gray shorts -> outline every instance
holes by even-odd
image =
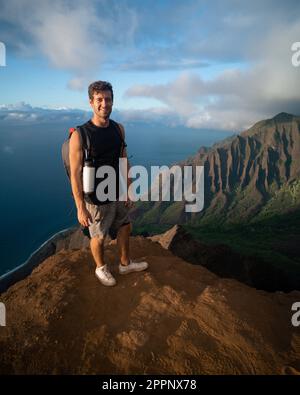
[[[119,201],[115,201],[106,204],[100,205],[95,205],[85,202],[87,210],[88,210],[92,218],[92,222],[88,228],[91,238],[100,236],[100,237],[104,238],[109,234],[111,238],[115,238],[118,230],[121,226],[125,225],[131,222],[129,214],[129,208],[125,206],[124,202]]]

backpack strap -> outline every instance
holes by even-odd
[[[123,156],[124,149],[128,146],[127,145],[124,138],[123,133],[123,132],[120,127],[118,123],[110,119],[110,120],[117,130],[120,138],[121,140],[121,145],[120,156]]]
[[[70,128],[69,131],[69,138],[70,138],[73,132],[77,130],[79,134],[79,135],[85,158],[85,159],[89,159],[90,157],[90,151],[91,149],[90,144],[90,140],[88,134],[85,129],[80,126],[75,127],[77,128]]]

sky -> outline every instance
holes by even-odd
[[[53,111],[61,111],[61,115],[72,109],[89,110],[87,91],[88,84],[96,80],[106,80],[112,83],[115,97],[114,108],[127,120],[158,120],[194,128],[208,128],[241,131],[259,120],[272,117],[282,111],[300,115],[300,68],[292,64],[292,44],[300,41],[300,1],[254,0],[248,2],[240,0],[142,0],[0,0],[0,40],[6,47],[6,66],[0,66],[0,119],[8,115],[12,118],[34,121],[43,109],[45,116]]]

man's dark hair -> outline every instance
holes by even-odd
[[[113,102],[113,90],[112,86],[109,82],[103,81],[95,81],[89,85],[88,90],[89,99],[93,101],[93,97],[94,93],[98,93],[104,91],[109,91],[111,92],[112,100]]]

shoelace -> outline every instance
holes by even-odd
[[[103,270],[103,272],[107,279],[111,279],[112,277],[112,276],[107,267],[106,266]]]

